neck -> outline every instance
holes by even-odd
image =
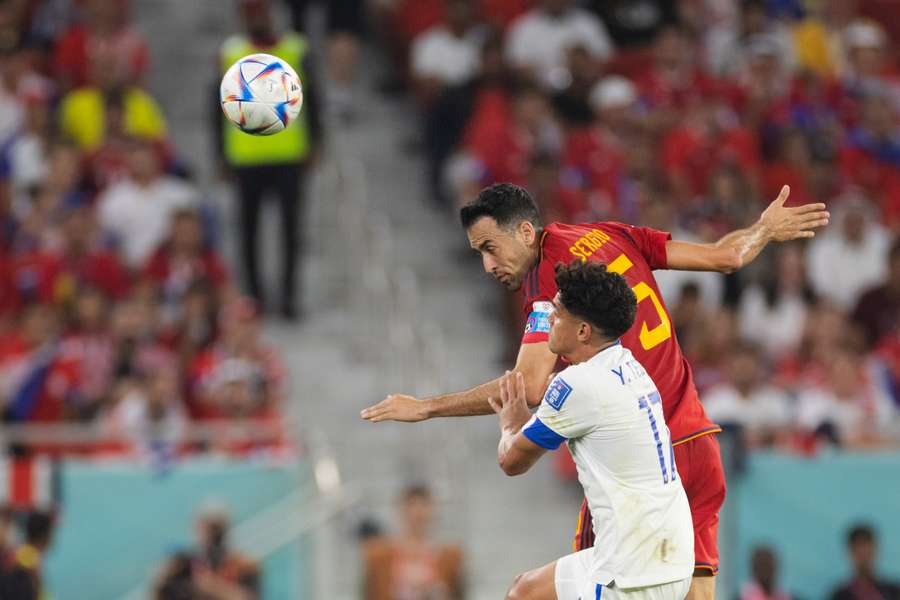
[[[562,356],[572,365],[586,362],[604,350],[617,344],[619,340],[611,340],[600,343],[599,345],[593,344],[585,345],[581,346],[572,352]]]

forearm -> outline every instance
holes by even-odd
[[[463,416],[471,416],[493,414],[493,410],[488,402],[488,398],[498,398],[500,391],[498,378],[465,391],[431,397],[424,400],[426,404],[428,418]]]
[[[770,233],[760,220],[749,227],[730,232],[716,242],[716,247],[730,251],[736,259],[735,264],[736,268],[741,268],[753,261],[771,240]]]

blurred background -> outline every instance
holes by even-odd
[[[718,423],[730,490],[720,529],[720,598],[884,599],[900,596],[900,455],[900,0],[5,0],[0,5],[0,437],[0,599],[295,599],[435,600],[500,598],[515,574],[569,553],[582,494],[564,449],[523,479],[507,480],[495,465],[496,421],[491,417],[374,426],[358,419],[359,410],[396,391],[422,396],[481,384],[512,364],[520,336],[519,301],[484,276],[457,223],[456,209],[486,184],[506,180],[529,187],[548,221],[615,220],[670,230],[677,239],[708,241],[750,223],[787,183],[793,204],[826,201],[833,224],[809,243],[772,246],[751,267],[733,275],[657,272],[660,284],[707,411]],[[303,118],[261,150],[224,123],[218,102],[218,80],[232,62],[255,48],[275,54],[297,67],[304,84]]]

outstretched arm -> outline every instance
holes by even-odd
[[[437,417],[484,415],[494,413],[488,398],[499,398],[501,377],[465,391],[420,399],[411,396],[398,394],[391,395],[375,405],[361,411],[361,418],[374,422],[391,421],[415,422]],[[532,406],[537,406],[540,402],[548,380],[556,363],[557,357],[549,349],[547,342],[540,342],[521,345],[514,371],[522,374],[524,379],[527,403]]]
[[[823,203],[813,203],[794,208],[784,207],[791,190],[784,185],[779,195],[762,214],[757,222],[749,227],[731,232],[713,244],[699,244],[675,241],[666,244],[668,268],[679,270],[734,272],[752,262],[770,241],[781,242],[814,237],[815,230],[828,224],[830,216]]]

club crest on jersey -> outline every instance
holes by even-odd
[[[561,409],[565,401],[572,391],[572,387],[560,378],[556,378],[551,384],[545,393],[544,400],[552,407],[558,411]]]
[[[526,323],[525,333],[548,333],[550,330],[550,316],[553,311],[553,303],[545,301],[533,302],[532,312],[530,313]]]

